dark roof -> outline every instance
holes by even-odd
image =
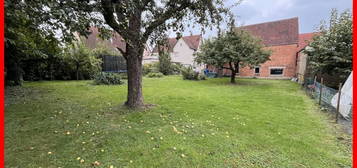
[[[300,34],[299,37],[298,50],[297,50],[298,52],[302,50],[307,46],[314,36],[320,34],[318,33],[303,33],[305,34]]]
[[[189,47],[194,50],[197,50],[202,37],[201,35],[192,35],[190,36],[186,36],[182,37],[182,38]],[[175,38],[168,38],[169,51],[172,52],[174,47],[176,44],[178,40]],[[153,53],[157,53],[158,51],[157,45],[153,50]]]
[[[245,30],[249,32],[253,35],[262,39],[263,44],[266,46],[286,45],[291,44],[298,44],[298,38],[299,34],[298,25],[298,18],[296,17],[294,18],[287,19],[275,21],[256,24],[238,27],[235,28],[237,29],[241,29]]]

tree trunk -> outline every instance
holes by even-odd
[[[79,80],[79,64],[77,62],[76,69],[76,80]]]
[[[144,105],[142,92],[142,58],[143,50],[141,46],[132,47],[128,45],[126,49],[127,66],[128,84],[128,91],[127,100],[124,104],[130,108],[138,108],[143,106]]]
[[[229,64],[231,72],[231,81],[229,82],[234,83],[235,83],[235,77],[237,72],[237,68],[239,67],[235,67],[231,64],[233,63],[231,61]]]
[[[236,74],[234,70],[232,70],[231,77],[231,81],[229,82],[234,83],[235,83],[235,78]]]

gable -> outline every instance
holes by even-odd
[[[175,38],[169,38],[168,41],[169,52],[173,52],[173,49],[176,45],[179,40],[183,40],[190,49],[194,50],[198,50],[202,36],[200,35],[192,35],[190,36],[184,36],[178,40]],[[156,45],[153,50],[153,53],[157,53],[158,51],[158,49]]]
[[[181,39],[178,40],[173,48],[171,52],[179,52],[183,50],[191,50],[190,46],[187,44],[185,40],[181,38]]]

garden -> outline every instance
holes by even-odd
[[[181,75],[156,78],[143,77],[143,93],[147,104],[146,108],[134,110],[121,105],[126,100],[127,85],[96,85],[91,81],[58,81],[24,82],[23,87],[8,87],[6,91],[5,136],[5,159],[6,167],[159,167],[326,167],[351,167],[351,154],[350,137],[339,131],[338,126],[334,125],[329,116],[319,110],[317,105],[302,91],[297,83],[285,80],[241,79],[237,79],[236,84],[229,84],[229,78],[217,78],[197,81],[193,80],[182,80]]]

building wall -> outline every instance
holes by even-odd
[[[171,54],[171,60],[172,62],[176,62],[180,63],[184,65],[193,65],[194,60],[193,53],[194,55],[194,50],[193,50],[186,44],[182,38],[180,39],[179,39],[173,49],[173,51]]]
[[[298,53],[297,61],[296,74],[297,79],[298,77],[298,82],[301,83],[305,82],[304,81],[304,77],[306,69],[307,61],[307,56],[308,55],[304,54],[302,51]]]
[[[243,77],[247,77],[276,78],[291,78],[296,76],[296,62],[297,44],[291,44],[293,45],[272,46],[264,48],[272,50],[272,53],[270,57],[270,60],[259,66],[260,68],[260,73],[256,75],[253,67],[252,69],[248,67],[240,68],[239,75],[239,76]],[[281,75],[271,75],[270,73],[270,69],[273,68],[283,68],[283,74]]]
[[[180,63],[184,65],[184,66],[188,66],[190,65],[194,67],[197,71],[200,71],[204,69],[204,65],[197,65],[194,60],[194,56],[195,50],[191,49],[183,39],[179,39],[173,48],[173,50],[174,51],[170,52],[171,60],[171,62]],[[159,57],[157,52],[153,52],[149,57],[145,57],[143,60],[143,64],[151,63],[160,61],[158,60]],[[201,49],[198,47],[197,51],[199,51]],[[201,43],[201,41],[199,45],[200,46]]]

